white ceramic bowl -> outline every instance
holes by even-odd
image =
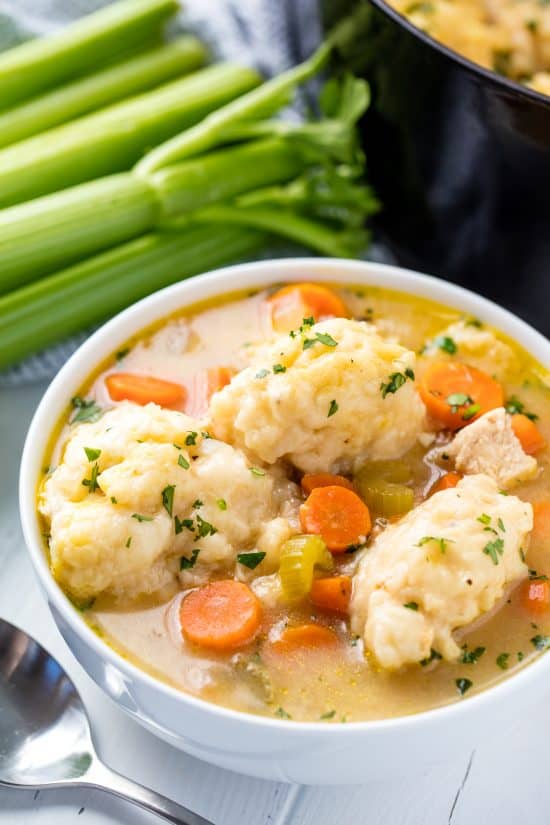
[[[131,336],[180,307],[239,288],[263,287],[275,282],[313,280],[382,286],[440,301],[481,319],[512,336],[546,366],[550,366],[550,342],[517,318],[476,294],[426,275],[378,264],[322,259],[289,259],[232,266],[164,289],[130,307],[98,330],[71,358],[51,384],[37,410],[29,430],[23,453],[20,480],[20,504],[23,529],[33,564],[59,630],[82,667],[111,698],[141,724],[182,750],[216,765],[263,778],[302,783],[360,783],[372,778],[391,777],[423,768],[432,763],[469,753],[476,744],[531,708],[550,690],[550,656],[543,656],[523,670],[482,693],[441,708],[402,718],[337,725],[293,722],[260,717],[223,708],[182,693],[158,681],[119,656],[91,631],[51,576],[43,550],[34,497],[50,433],[72,397],[96,365],[111,354]]]

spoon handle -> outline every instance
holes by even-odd
[[[163,818],[174,825],[215,825],[212,822],[192,812],[183,806],[144,786],[117,773],[95,758],[93,763],[84,780],[84,784],[107,792],[113,795],[128,801]]]

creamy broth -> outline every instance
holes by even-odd
[[[84,620],[118,653],[152,675],[184,691],[222,705],[257,714],[308,721],[348,722],[404,715],[463,700],[465,679],[469,696],[514,673],[538,655],[550,630],[550,610],[533,612],[525,604],[525,583],[509,588],[493,610],[469,627],[460,628],[454,635],[464,650],[458,663],[441,660],[389,670],[380,667],[360,636],[351,631],[347,617],[314,607],[307,598],[294,605],[264,603],[260,630],[251,643],[221,654],[183,641],[179,619],[182,589],[172,586],[150,595],[126,599],[108,594],[78,605]],[[105,377],[116,372],[150,375],[185,386],[188,399],[175,407],[198,415],[196,396],[196,376],[211,366],[244,370],[259,343],[273,333],[265,299],[271,291],[234,294],[180,312],[132,341],[98,370],[80,392],[80,397],[94,401],[103,409],[115,407],[105,384]],[[464,318],[461,313],[428,301],[374,287],[334,287],[353,317],[375,325],[383,336],[397,338],[401,344],[417,353],[416,381],[434,354],[422,349],[445,329]],[[528,411],[538,416],[536,425],[547,442],[550,438],[550,400],[546,370],[514,343],[495,333],[513,356],[497,377],[505,389],[505,398],[518,397]],[[433,455],[434,443],[444,443],[448,436],[440,431],[436,442],[424,438],[401,458],[411,468],[415,506],[421,503],[444,471]],[[285,627],[315,622],[336,632],[339,645],[325,648],[300,648],[284,656],[271,643]],[[535,479],[519,484],[509,493],[531,503],[549,499],[549,450],[545,447],[536,454],[539,468]],[[550,575],[550,533],[536,525],[527,554],[527,564],[539,581]],[[372,514],[374,528],[365,550],[335,555],[332,574],[354,575],[360,559],[387,523]],[[75,428],[66,422],[75,413],[72,409],[62,422],[47,462],[53,470],[63,459],[65,444]],[[259,573],[236,564],[228,574],[250,584]],[[295,497],[301,473],[282,463]],[[461,344],[455,354],[440,349],[442,357],[461,360]]]

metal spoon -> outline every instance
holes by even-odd
[[[42,789],[80,786],[102,790],[127,800],[178,825],[214,825],[209,821],[155,792],[112,771],[99,760],[92,744],[88,719],[81,698],[74,685],[59,663],[28,635],[0,618],[0,787]]]

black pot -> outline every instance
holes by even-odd
[[[326,28],[330,28],[353,8],[354,22],[340,56],[344,63],[370,80],[374,99],[362,126],[371,179],[385,207],[376,224],[401,264],[445,277],[481,292],[513,310],[550,336],[550,173],[550,99],[471,63],[424,34],[382,1],[326,0],[324,14]]]

